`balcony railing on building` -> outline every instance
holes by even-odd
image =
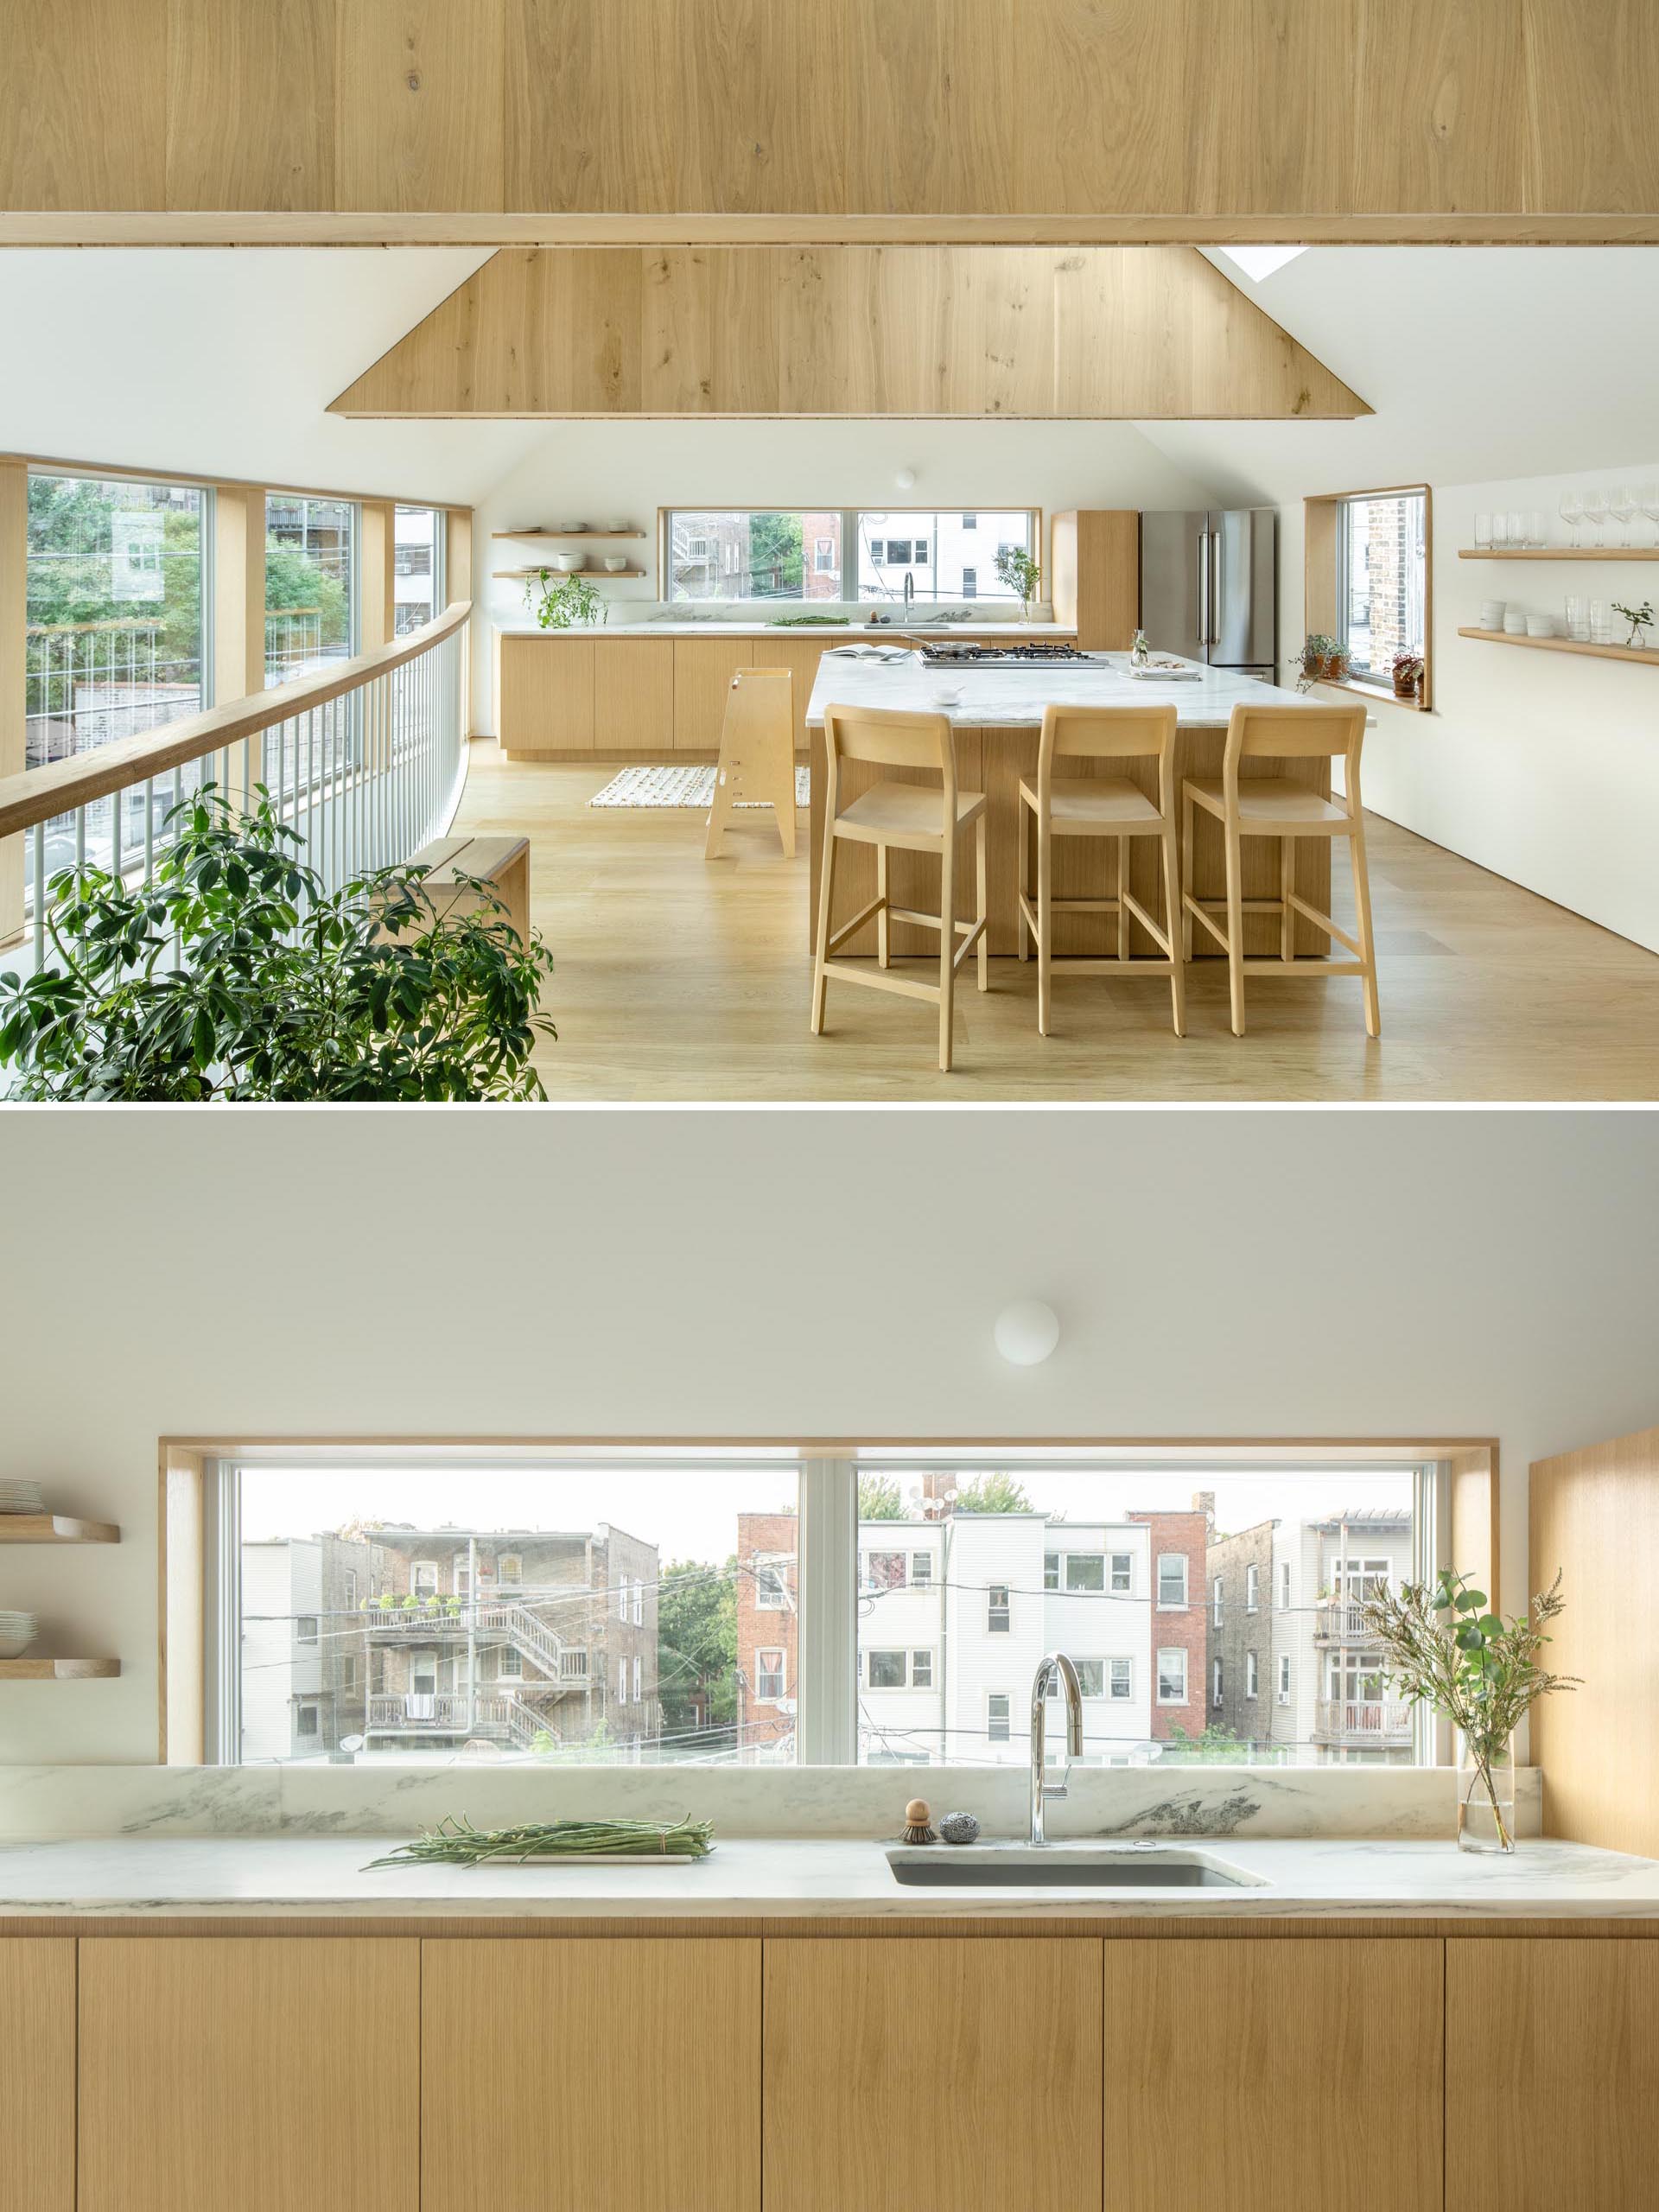
[[[1406,1700],[1386,1699],[1320,1699],[1315,1704],[1314,1732],[1317,1740],[1351,1745],[1392,1748],[1409,1747],[1413,1740],[1413,1707]]]
[[[1363,1601],[1353,1599],[1327,1599],[1319,1601],[1314,1612],[1313,1636],[1317,1643],[1338,1643],[1364,1649],[1375,1637],[1366,1626]]]
[[[367,1701],[366,1732],[372,1744],[376,1738],[401,1739],[441,1738],[510,1744],[525,1751],[558,1745],[563,1738],[551,1710],[543,1710],[532,1696],[498,1687],[492,1690],[384,1694],[372,1694]]]

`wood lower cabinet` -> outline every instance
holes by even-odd
[[[0,2064],[0,2212],[75,2212],[76,1999],[74,1942],[69,1939],[0,1939],[0,2018],[7,2023],[4,2058]]]
[[[1442,1946],[1437,1940],[1316,1938],[1122,1940],[1105,1943],[1104,2212],[1183,2212],[1211,2205],[1232,2212],[1292,2212],[1292,2209],[1363,2205],[1381,2212],[1438,2212],[1442,2202]]]
[[[761,1942],[757,1939],[576,1939],[430,1941],[423,1947],[422,2212],[758,2212],[760,2196]]]
[[[420,2201],[419,1944],[414,1940],[276,1936],[245,1938],[86,1938],[79,1942],[79,2212],[320,2212],[336,2206],[359,2212],[407,2212]]]
[[[793,677],[794,746],[798,754],[806,754],[810,742],[804,719],[817,679],[823,648],[822,644],[764,639],[754,642],[753,664],[758,667],[790,669]]]
[[[503,750],[513,758],[593,751],[595,742],[596,644],[586,638],[537,639],[504,637],[499,642],[499,738]]]
[[[674,749],[718,754],[731,679],[738,669],[754,665],[754,640],[723,639],[674,640],[675,698],[673,724]]]
[[[595,665],[593,744],[601,751],[628,749],[652,754],[671,747],[675,709],[675,647],[672,640],[623,639],[594,642]]]
[[[1462,2212],[1629,2212],[1659,2202],[1659,1942],[1639,1939],[1449,1939],[1446,1944],[1446,2204]]]
[[[1100,2212],[1101,2181],[1101,1943],[1089,1939],[1007,1937],[993,1939],[773,1939],[766,1944],[764,2198],[766,2212]]]

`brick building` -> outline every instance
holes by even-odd
[[[739,1514],[735,1595],[738,1666],[735,1737],[738,1758],[775,1753],[792,1743],[796,1726],[798,1637],[798,1520],[792,1513]]]
[[[1174,1698],[1175,1677],[1164,1680],[1150,1712],[1153,1740],[1168,1741],[1178,1726],[1191,1737],[1201,1733],[1206,1720],[1208,1635],[1205,1605],[1206,1556],[1212,1522],[1212,1497],[1207,1493],[1194,1497],[1192,1508],[1185,1512],[1128,1511],[1126,1519],[1147,1526],[1155,1578],[1153,1643],[1160,1652],[1177,1649],[1185,1652],[1182,1698]],[[1178,1559],[1184,1562],[1184,1575],[1178,1582],[1168,1564]]]

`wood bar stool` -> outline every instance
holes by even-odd
[[[1116,916],[1116,958],[1065,957],[1060,973],[1169,976],[1175,1034],[1185,1034],[1185,980],[1181,939],[1174,788],[1175,707],[1087,709],[1049,704],[1042,724],[1036,785],[1021,779],[1017,799],[1020,840],[1018,957],[1027,960],[1027,936],[1035,941],[1038,957],[1038,1024],[1040,1035],[1049,1035],[1054,913],[1100,912]],[[1059,837],[1116,840],[1117,895],[1109,898],[1053,897],[1053,840]],[[1132,841],[1147,836],[1161,840],[1166,925],[1160,927],[1129,891]],[[1158,803],[1126,775],[1071,779],[1055,773],[1056,763],[1081,759],[1157,761]],[[1129,925],[1133,916],[1164,952],[1164,959],[1129,959]],[[1037,894],[1034,907],[1031,893],[1031,827],[1035,830]]]
[[[958,790],[951,725],[944,715],[830,705],[825,709],[825,816],[810,1027],[813,1034],[823,1035],[827,981],[835,978],[938,1004],[941,1071],[951,1070],[955,974],[969,952],[977,950],[979,991],[988,990],[986,799],[982,793]],[[875,848],[877,896],[855,916],[830,935],[836,855],[842,842],[863,842]],[[941,898],[938,915],[892,906],[888,894],[888,855],[893,849],[941,856]],[[938,982],[928,984],[890,973],[889,924],[893,918],[940,931]],[[971,823],[976,840],[976,919],[963,923],[954,918],[957,833]],[[840,769],[847,762],[938,772],[940,786],[881,779],[855,798],[842,801]],[[874,969],[831,957],[874,917],[877,924],[878,957]]]
[[[1221,778],[1185,779],[1182,899],[1185,950],[1192,957],[1192,919],[1198,918],[1229,956],[1232,1032],[1245,1034],[1244,976],[1357,976],[1363,978],[1365,1026],[1370,1037],[1380,1035],[1380,1014],[1360,787],[1360,758],[1366,722],[1365,707],[1251,705],[1233,707]],[[1349,844],[1357,915],[1357,939],[1297,895],[1294,887],[1295,841],[1304,837],[1345,838]],[[1192,895],[1194,811],[1200,807],[1220,821],[1225,842],[1226,899],[1200,900]],[[1300,760],[1343,757],[1346,794],[1333,800],[1291,779],[1267,775],[1240,779],[1240,764],[1248,759]],[[1275,899],[1243,899],[1242,841],[1245,836],[1281,839],[1281,896]],[[1294,958],[1294,929],[1298,913],[1353,952],[1352,962]],[[1278,913],[1281,920],[1279,959],[1243,957],[1243,916],[1254,912]],[[1227,917],[1224,933],[1208,910],[1223,906]]]
[[[734,673],[728,690],[713,803],[708,824],[705,858],[718,858],[740,805],[772,805],[785,856],[793,858],[796,848],[793,678],[791,670],[743,668]]]

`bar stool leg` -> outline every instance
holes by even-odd
[[[988,989],[988,867],[987,819],[985,811],[982,810],[976,822],[976,919],[981,927],[977,944],[977,980],[979,991],[985,994]]]
[[[1355,894],[1357,939],[1361,947],[1364,972],[1363,982],[1367,1034],[1373,1039],[1380,1037],[1380,1006],[1377,985],[1367,859],[1363,826],[1357,812],[1349,842]]]
[[[1243,967],[1243,917],[1242,898],[1242,841],[1236,823],[1230,819],[1224,824],[1229,973],[1232,1031],[1236,1037],[1245,1034],[1244,995]]]
[[[1193,958],[1193,918],[1185,902],[1186,897],[1192,893],[1195,882],[1194,858],[1195,804],[1190,794],[1184,791],[1181,868],[1181,890],[1182,956],[1188,964]]]
[[[1118,861],[1117,891],[1119,907],[1117,920],[1117,957],[1121,963],[1127,963],[1130,957],[1129,932],[1130,917],[1125,897],[1129,887],[1131,841],[1128,836],[1118,839]]]
[[[1030,870],[1030,823],[1027,819],[1027,807],[1022,796],[1016,800],[1019,835],[1019,889],[1020,894],[1017,931],[1017,954],[1019,961],[1025,963],[1028,958],[1027,944],[1028,931],[1025,910],[1031,892]]]
[[[876,887],[878,898],[883,902],[877,917],[878,965],[883,971],[890,967],[890,948],[889,919],[886,902],[889,894],[888,874],[888,849],[886,844],[879,842],[876,847]]]
[[[941,893],[941,943],[939,982],[940,1071],[950,1073],[952,1062],[954,1009],[955,945],[954,913],[955,893],[955,836],[948,830],[943,844]]]
[[[1295,918],[1291,900],[1294,887],[1294,871],[1295,840],[1287,836],[1281,842],[1281,959],[1287,963],[1294,960]]]
[[[1052,834],[1047,822],[1039,819],[1037,828],[1038,852],[1037,947],[1039,972],[1039,1030],[1041,1036],[1048,1036],[1051,1008],[1052,920]]]
[[[1171,952],[1171,977],[1174,1033],[1179,1038],[1185,1036],[1185,948],[1182,925],[1184,912],[1180,903],[1179,865],[1175,830],[1173,819],[1166,817],[1161,842],[1165,887],[1166,922]]]
[[[823,1035],[827,982],[824,963],[830,928],[836,849],[836,843],[831,822],[827,820],[821,869],[818,923],[810,1021],[811,1034]]]

